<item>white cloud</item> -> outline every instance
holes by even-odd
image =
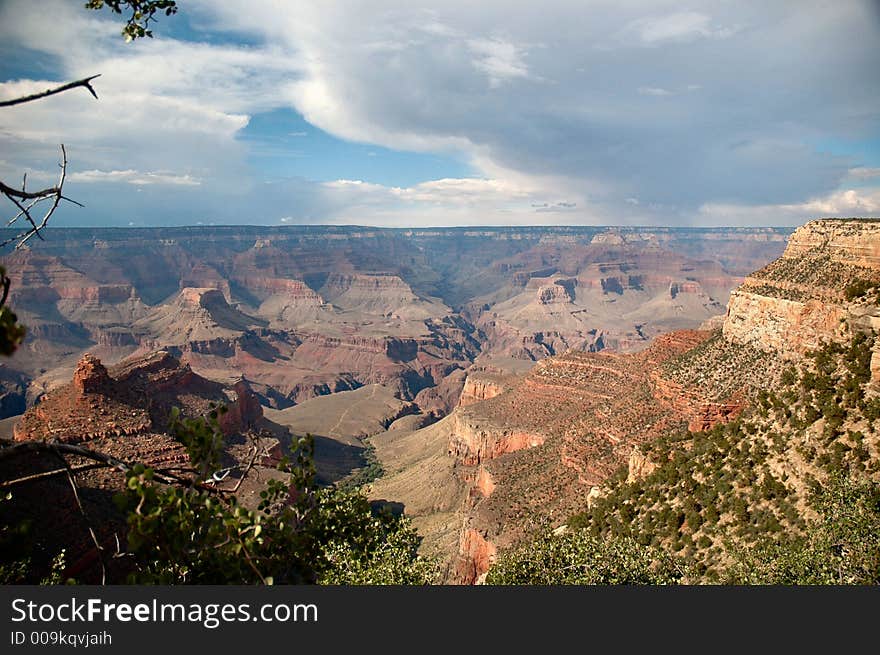
[[[167,172],[141,172],[129,169],[108,171],[92,170],[72,173],[68,179],[72,182],[97,183],[102,182],[122,182],[135,185],[152,185],[197,186],[201,185],[201,180],[187,174],[180,175]]]
[[[488,205],[518,202],[529,199],[540,193],[538,190],[525,188],[506,180],[467,178],[445,178],[420,183],[411,187],[400,187],[388,186],[356,180],[341,179],[323,183],[324,188],[340,191],[354,192],[364,199],[371,197],[382,196],[389,199],[394,198],[413,203],[442,204],[463,206]]]
[[[862,167],[850,168],[848,172],[849,177],[860,179],[870,179],[880,177],[880,168]]]
[[[839,6],[810,1],[808,7],[709,1],[696,10],[681,10],[673,0],[575,3],[560,0],[518,5],[516,11],[501,1],[444,3],[429,15],[402,2],[382,0],[364,5],[301,2],[295,16],[260,3],[231,0],[220,5],[194,0],[230,31],[239,30],[296,52],[303,68],[289,99],[308,121],[334,135],[393,148],[462,153],[488,179],[530,178],[536,185],[549,177],[565,187],[560,197],[587,189],[609,205],[625,206],[626,197],[640,197],[644,207],[668,207],[685,215],[706,202],[791,202],[836,189],[852,162],[803,147],[805,141],[826,135],[861,134],[877,127],[878,84],[865,83],[872,71],[869,43],[879,36],[876,24],[866,19],[867,5]],[[665,99],[664,103],[633,103],[620,89],[637,89],[645,78],[640,93]],[[618,35],[641,48],[597,49]],[[808,44],[839,36],[841,47],[818,49]],[[430,30],[417,27],[426,21],[441,27]],[[516,84],[529,78],[542,84]]]
[[[707,203],[699,208],[699,216],[716,224],[771,225],[789,225],[802,223],[813,218],[824,217],[870,217],[880,215],[880,188],[867,188],[858,190],[852,189],[837,191],[822,197],[813,198],[801,203],[766,205],[744,205],[713,203]]]
[[[435,223],[535,218],[537,204],[576,203],[566,218],[591,222],[724,222],[727,215],[760,217],[758,208],[799,208],[872,178],[875,163],[819,152],[803,144],[839,140],[857,142],[880,129],[875,47],[880,31],[868,1],[777,3],[707,1],[684,11],[675,0],[594,1],[550,0],[539,3],[451,0],[418,10],[405,0],[353,3],[340,0],[302,0],[293,4],[266,0],[190,0],[185,8],[195,35],[212,31],[210,42],[194,43],[161,37],[123,45],[118,22],[103,20],[74,2],[0,2],[0,40],[10,46],[51,53],[63,78],[102,72],[97,85],[100,102],[78,91],[0,114],[0,149],[11,170],[49,168],[61,140],[68,144],[77,171],[183,173],[200,182],[215,220],[331,220],[419,222],[422,210]],[[314,127],[340,138],[393,149],[453,154],[469,163],[475,176],[462,180],[435,180],[405,187],[267,180],[253,162],[255,146],[240,137],[254,115],[281,108],[294,108]],[[192,205],[167,201],[168,191],[187,193],[186,184],[140,184],[144,216],[164,216],[168,206],[185,222]],[[0,84],[4,97],[48,82],[23,81]],[[633,102],[633,90],[657,100]],[[352,175],[370,181],[370,168]],[[118,205],[130,212],[128,198],[119,197]]]
[[[585,206],[582,200],[548,200],[555,192],[549,189],[521,186],[509,180],[466,178],[446,178],[424,182],[410,187],[393,187],[356,180],[343,179],[322,183],[328,202],[336,205],[334,220],[372,224],[406,225],[415,216],[438,225],[459,224],[527,224],[541,222],[552,224],[559,221],[558,217],[538,218],[536,214],[566,214],[566,222],[596,223],[596,214]]]
[[[711,18],[707,14],[691,11],[681,11],[666,15],[642,18],[632,21],[623,28],[617,36],[623,41],[634,40],[638,43],[645,46],[656,46],[672,42],[677,43],[690,41],[703,38],[726,38],[732,36],[737,30],[733,27],[721,27],[713,25]]]
[[[71,159],[71,183],[125,182],[138,185],[210,186],[237,189],[247,186],[247,149],[237,138],[254,113],[290,104],[283,96],[283,87],[296,77],[295,60],[274,46],[253,47],[186,42],[162,37],[125,44],[119,35],[120,22],[98,18],[101,14],[85,11],[80,5],[50,0],[40,6],[25,2],[7,2],[0,7],[0,39],[54,55],[57,59],[59,80],[69,80],[102,73],[93,83],[100,100],[78,89],[36,102],[4,109],[0,117],[0,146],[18,168],[38,170],[57,158],[58,143],[65,143]],[[57,80],[14,80],[0,84],[0,98],[11,98],[56,86]],[[169,166],[188,172],[183,175],[166,173]]]
[[[529,74],[528,69],[523,60],[523,54],[519,48],[512,43],[496,38],[490,39],[472,39],[467,41],[468,47],[475,56],[473,63],[475,68],[485,73],[489,80],[490,87],[496,88],[505,82],[515,78],[527,78]]]
[[[638,87],[637,91],[640,95],[659,96],[668,96],[673,95],[673,92],[663,88],[655,87],[643,87]]]

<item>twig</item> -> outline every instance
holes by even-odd
[[[42,441],[30,441],[16,442],[9,439],[0,439],[0,460],[13,457],[19,454],[31,452],[44,453],[58,452],[77,455],[100,462],[124,472],[128,472],[132,467],[128,464],[109,455],[72,444],[60,443],[50,443]]]
[[[42,201],[49,199],[50,196],[43,196],[33,200],[26,208],[28,211],[34,207],[37,204]],[[22,211],[7,222],[7,227],[10,226],[18,220],[26,212]]]
[[[97,94],[90,82],[100,76],[100,73],[92,76],[65,84],[42,92],[4,101],[0,101],[0,107],[11,106],[21,104],[39,99],[63,92],[74,88],[81,87],[86,88],[96,100],[98,98]]]
[[[27,241],[35,235],[43,239],[40,231],[47,225],[62,199],[82,207],[82,204],[63,195],[63,189],[66,177],[66,169],[68,163],[65,146],[61,143],[62,160],[60,165],[61,171],[58,185],[36,192],[29,192],[23,187],[20,191],[0,182],[0,192],[19,208],[19,213],[6,224],[10,225],[22,216],[26,217],[31,226],[30,230],[19,234],[0,243],[1,248],[14,241],[18,241],[16,249],[23,247]],[[52,205],[37,225],[29,210],[39,202],[48,199],[53,200]],[[24,206],[20,200],[34,200],[28,206]]]
[[[254,445],[251,459],[247,466],[243,471],[241,476],[231,491],[231,493],[236,493],[239,489],[251,470],[252,470],[254,466],[259,453],[258,446]]]
[[[38,229],[39,229],[31,216],[28,208],[24,207],[15,197],[10,195],[7,192],[7,196],[11,202],[13,202],[20,211],[17,217],[24,215],[32,226],[31,233],[36,233],[42,238],[39,234]],[[49,196],[44,196],[48,199]],[[6,246],[6,243],[2,244]]]
[[[56,194],[52,206],[43,218],[39,228],[35,226],[33,230],[22,239],[16,247],[16,249],[20,248],[35,234],[41,237],[39,230],[46,226],[50,218],[58,206],[62,198],[62,191],[66,175],[67,158],[64,144],[61,144],[62,157],[61,172]]]
[[[107,467],[114,468],[124,473],[131,471],[134,465],[102,452],[85,448],[77,445],[59,442],[31,441],[15,442],[8,439],[0,439],[0,460],[13,457],[19,454],[31,452],[40,453],[61,453],[75,455],[103,463]],[[174,474],[171,469],[153,469],[154,477],[157,481],[167,484],[176,484],[201,490],[220,495],[231,493],[227,490],[218,489],[192,479]]]
[[[57,186],[30,192],[26,190],[27,174],[23,174],[21,190],[14,188],[0,181],[0,193],[12,202],[19,211],[15,217],[8,221],[7,225],[11,225],[23,216],[30,224],[30,229],[0,243],[0,249],[17,240],[16,250],[20,248],[35,235],[43,239],[40,230],[44,228],[62,200],[67,201],[82,207],[82,204],[63,195],[62,191],[66,174],[67,156],[63,143],[61,147],[62,152],[61,175]],[[99,98],[91,82],[101,75],[97,74],[92,76],[64,84],[57,87],[48,89],[42,92],[8,100],[0,101],[0,107],[7,107],[33,101],[80,87],[89,91],[94,98]],[[44,199],[53,199],[53,204],[38,225],[30,213],[33,207]],[[24,201],[33,201],[25,206]]]
[[[61,474],[66,473],[67,469],[61,468],[35,474],[29,475],[6,481],[0,482],[0,488],[4,488],[27,482],[55,476]],[[71,471],[76,472],[104,468],[109,465],[102,463],[93,463],[91,464],[86,464],[70,467]]]
[[[83,518],[92,541],[96,549],[101,567],[101,585],[105,585],[107,572],[104,554],[104,550],[99,541],[90,519],[82,503],[79,495],[78,488],[69,464],[65,458],[60,453],[56,452],[56,456],[62,462],[78,508]]]
[[[244,540],[239,539],[239,543],[241,546],[246,561],[254,572],[259,578],[262,584],[266,585],[267,583],[265,578],[259,570],[255,564],[248,550],[243,541]]]

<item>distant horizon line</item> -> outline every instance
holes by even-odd
[[[523,225],[512,224],[508,225],[483,224],[465,225],[393,226],[381,226],[339,223],[267,224],[240,224],[228,223],[160,225],[102,225],[46,226],[39,231],[78,230],[144,230],[167,229],[277,229],[281,230],[305,228],[318,229],[330,228],[337,229],[368,230],[480,230],[539,229],[562,230],[615,229],[632,230],[675,229],[791,229],[816,220],[841,220],[880,221],[880,217],[868,218],[820,218],[793,225],[677,225],[673,224],[619,225],[612,224],[592,225],[545,225],[541,224]],[[0,226],[0,232],[19,231],[12,227]]]
[[[681,225],[669,224],[617,225],[613,224],[587,225],[556,224],[552,225],[536,224],[523,225],[519,224],[498,225],[492,224],[456,225],[382,226],[343,223],[254,224],[223,223],[162,225],[48,225],[40,231],[87,230],[160,230],[189,229],[270,229],[274,230],[305,229],[365,230],[400,231],[455,230],[513,230],[517,229],[538,230],[560,230],[577,231],[602,229],[607,230],[648,230],[657,229],[696,230],[789,230],[816,221],[847,221],[880,222],[879,217],[822,217],[812,218],[795,225]],[[1,226],[0,233],[21,231],[19,227]]]

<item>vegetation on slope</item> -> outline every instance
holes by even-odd
[[[627,470],[621,470],[608,484],[606,493],[568,523],[573,532],[561,537],[546,537],[503,556],[489,574],[489,582],[512,584],[586,581],[772,583],[799,584],[836,583],[855,584],[880,582],[880,492],[876,481],[880,470],[879,397],[865,393],[869,379],[872,338],[858,333],[847,346],[829,344],[782,374],[780,384],[757,391],[755,407],[737,420],[706,432],[671,435],[642,448],[657,468],[644,478],[627,483]],[[540,561],[550,566],[550,573],[538,573]],[[647,569],[654,577],[636,574]]]

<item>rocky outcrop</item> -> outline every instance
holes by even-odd
[[[107,370],[101,362],[95,357],[89,353],[86,353],[79,362],[73,376],[73,386],[80,394],[101,393],[108,391],[112,382]]]
[[[85,354],[76,367],[72,381],[47,393],[37,405],[26,412],[14,427],[15,440],[52,439],[76,443],[102,438],[167,432],[172,407],[176,407],[188,416],[205,416],[214,406],[223,405],[229,410],[220,419],[221,427],[226,435],[239,434],[264,426],[263,415],[257,397],[244,380],[240,381],[230,389],[199,376],[165,350],[128,360],[108,370],[94,355]]]
[[[463,407],[495,397],[504,392],[507,387],[504,381],[505,377],[486,372],[476,371],[468,374],[465,380],[462,388],[458,405]]]
[[[220,425],[225,434],[239,434],[258,427],[263,418],[263,411],[258,397],[245,379],[241,379],[233,385],[232,390],[235,395],[234,400],[227,405],[227,411],[220,418]]]
[[[280,294],[290,306],[298,307],[325,306],[326,302],[321,295],[313,290],[300,280],[271,277],[245,275],[235,278],[235,282],[249,290],[271,294],[271,295]]]
[[[847,312],[844,306],[819,300],[798,301],[758,294],[743,288],[732,293],[723,330],[724,337],[737,343],[753,345],[766,350],[773,350],[790,355],[797,355],[818,347],[822,341],[832,340],[840,341],[847,337],[848,331],[846,323]]]
[[[846,292],[855,283],[880,284],[880,221],[823,219],[808,223],[794,232],[782,257],[744,280],[743,285],[732,293],[722,331],[725,338],[735,343],[752,345],[764,351],[773,351],[787,358],[796,358],[826,342],[846,342],[858,330],[875,330],[874,323],[880,324],[880,307],[869,298]]]
[[[642,451],[639,447],[634,447],[631,454],[628,463],[626,482],[631,483],[641,479],[649,475],[657,468],[657,464],[649,459]],[[597,491],[598,487],[594,487]]]
[[[808,223],[798,228],[790,237],[783,257],[790,258],[806,255],[812,252],[820,251],[828,255],[832,261],[880,270],[880,221],[873,219],[840,220],[836,219],[820,219]]]
[[[218,340],[230,341],[237,338],[249,330],[266,326],[266,321],[247,315],[229,305],[221,290],[213,288],[183,288],[171,302],[151,309],[148,315],[132,324],[132,330],[141,342],[155,347],[174,346],[187,346],[192,343],[200,342],[209,350],[222,347]]]
[[[458,555],[453,566],[452,579],[462,584],[479,584],[483,582],[491,566],[494,562],[497,554],[497,548],[480,532],[473,528],[465,528],[461,534]]]
[[[575,290],[576,280],[570,279],[556,279],[553,284],[540,286],[537,292],[537,300],[540,305],[547,305],[561,303],[572,303],[575,299]]]
[[[538,433],[528,432],[486,422],[479,417],[462,410],[453,414],[453,423],[448,452],[449,456],[464,465],[473,466],[509,453],[538,446],[544,443],[546,437]]]
[[[691,419],[688,425],[688,430],[692,432],[699,432],[709,430],[718,425],[727,423],[738,417],[746,407],[745,403],[725,403],[709,402],[701,405],[697,411],[696,415]]]
[[[494,479],[490,472],[485,467],[479,466],[474,484],[474,489],[480,493],[484,498],[488,498],[493,492],[495,488],[495,484]]]
[[[672,300],[680,294],[685,293],[694,294],[702,292],[702,288],[700,284],[696,282],[671,282],[669,286],[669,295]]]

